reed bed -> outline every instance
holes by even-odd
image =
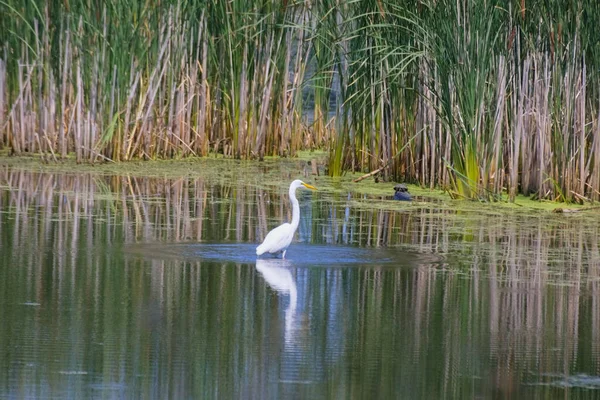
[[[210,151],[232,157],[262,158],[266,155],[292,155],[310,139],[299,137],[291,132],[302,132],[300,88],[309,46],[306,33],[295,24],[307,17],[305,7],[282,8],[269,2],[221,2],[196,5],[187,1],[168,1],[157,4],[108,2],[98,8],[85,1],[61,3],[7,1],[2,4],[0,70],[0,144],[7,143],[15,154],[38,152],[53,160],[74,154],[78,162],[106,160],[117,161],[139,158],[168,158],[192,155],[206,156]]]
[[[349,67],[342,99],[349,109],[337,116],[345,120],[337,124],[348,128],[338,132],[336,140],[345,142],[345,150],[331,149],[333,170],[356,169],[381,170],[382,175],[415,181],[424,186],[448,188],[453,196],[485,200],[496,199],[505,192],[512,202],[518,192],[537,198],[579,202],[599,199],[598,136],[598,47],[593,27],[600,19],[600,9],[595,2],[577,1],[566,9],[558,2],[423,1],[419,2],[382,2],[352,3],[340,10],[346,24],[341,46],[348,48],[343,59]]]
[[[564,8],[562,2],[490,1],[337,1],[275,3],[262,1],[199,2],[172,0],[150,5],[146,2],[107,2],[98,8],[85,1],[57,2],[7,0],[0,15],[0,142],[15,154],[40,153],[48,160],[57,160],[73,154],[79,162],[198,156],[220,153],[228,157],[263,159],[266,155],[293,156],[299,149],[324,148],[330,150],[329,174],[340,175],[347,171],[379,171],[384,179],[412,181],[426,187],[444,187],[455,197],[493,201],[506,194],[511,202],[519,192],[540,199],[583,202],[600,200],[599,47],[594,29],[600,22],[600,6],[592,0],[579,0]]]

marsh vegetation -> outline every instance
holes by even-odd
[[[362,1],[230,1],[92,2],[80,0],[61,2],[6,0],[0,6],[0,147],[7,145],[14,154],[41,153],[52,161],[74,154],[78,162],[166,158],[221,153],[228,157],[263,159],[266,155],[293,156],[299,149],[318,148],[329,150],[328,174],[381,169],[385,177],[417,183],[424,187],[447,187],[453,196],[489,200],[506,193],[512,202],[519,192],[536,198],[578,202],[600,199],[599,50],[596,28],[600,21],[600,6],[592,0],[562,1]]]

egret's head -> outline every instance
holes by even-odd
[[[313,190],[317,190],[317,188],[300,180],[296,180],[294,181],[293,181],[290,187],[290,189],[294,190],[297,188],[302,187]]]

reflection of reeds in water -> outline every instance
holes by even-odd
[[[600,274],[599,229],[590,218],[556,216],[540,217],[472,215],[467,219],[432,209],[398,212],[347,207],[345,201],[329,201],[315,196],[302,217],[312,241],[377,246],[408,245],[425,253],[448,253],[447,265],[421,265],[414,268],[297,269],[298,309],[311,318],[296,339],[323,356],[313,357],[324,372],[340,363],[371,362],[371,368],[358,368],[338,381],[358,397],[371,389],[351,384],[358,377],[376,381],[384,374],[408,371],[398,376],[399,386],[408,387],[425,375],[437,377],[436,385],[422,389],[432,398],[444,393],[456,398],[471,394],[472,386],[456,375],[493,377],[484,393],[510,391],[537,372],[566,372],[600,367]],[[244,381],[229,390],[236,394],[247,387],[262,393],[269,389],[265,377],[274,340],[283,340],[282,325],[267,323],[279,301],[265,291],[256,291],[257,275],[245,266],[204,266],[203,262],[122,260],[120,243],[196,241],[259,241],[271,227],[288,218],[288,198],[252,187],[217,186],[203,180],[43,174],[0,169],[0,251],[8,268],[1,272],[0,299],[41,304],[40,316],[17,328],[10,323],[0,326],[0,348],[13,349],[14,331],[48,332],[55,337],[101,332],[102,336],[80,346],[104,346],[106,381],[125,382],[128,372],[117,369],[125,354],[140,364],[133,368],[151,380],[154,362],[166,369],[175,361],[182,367],[171,372],[174,376],[157,378],[162,390],[169,390],[169,380],[181,375],[191,379],[182,383],[187,388],[213,388],[235,380],[237,370],[251,371]],[[221,360],[215,371],[205,368],[184,374],[184,368],[199,359]],[[26,351],[43,352],[48,339],[26,337],[34,346]],[[67,345],[52,341],[57,357],[70,357]],[[15,321],[22,310],[12,307],[2,314],[5,321]],[[81,357],[76,368],[94,368],[93,360]],[[473,354],[465,349],[487,349],[486,354]],[[411,348],[412,352],[399,359],[393,355]],[[240,348],[243,341],[259,348]],[[9,368],[5,361],[0,361],[0,370]]]
[[[274,226],[290,218],[289,201],[286,196],[250,186],[230,186],[209,184],[201,178],[182,178],[178,179],[101,176],[90,174],[47,174],[10,170],[0,170],[0,184],[3,189],[2,208],[11,212],[18,223],[14,224],[15,233],[33,221],[48,230],[50,221],[58,222],[63,230],[79,236],[82,223],[92,234],[94,218],[113,235],[122,234],[127,242],[138,240],[148,241],[223,240],[258,242]],[[452,251],[480,257],[485,253],[500,252],[504,264],[525,261],[552,267],[559,264],[578,265],[599,259],[596,240],[600,232],[594,220],[581,216],[566,217],[551,215],[544,218],[514,215],[498,217],[481,213],[462,216],[430,208],[399,212],[383,209],[354,208],[342,200],[314,198],[301,200],[303,236],[311,237],[314,243],[335,243],[377,247],[382,246],[408,245],[422,252],[445,253]],[[515,271],[507,267],[502,277],[514,278]],[[572,268],[564,268],[565,275]],[[518,271],[531,271],[530,267]]]
[[[2,207],[15,216],[13,239],[31,223],[41,226],[47,237],[51,222],[58,223],[62,233],[73,240],[82,234],[82,225],[93,237],[95,220],[110,235],[123,235],[125,242],[162,240],[167,241],[205,240],[260,241],[272,227],[290,218],[289,201],[286,196],[250,186],[230,186],[209,184],[201,178],[182,178],[178,179],[101,176],[90,174],[47,174],[4,169],[0,171],[0,185],[2,189]],[[573,278],[570,273],[576,266],[599,261],[597,240],[599,230],[594,220],[581,216],[566,217],[551,215],[543,218],[514,215],[497,216],[480,213],[463,216],[430,208],[399,212],[382,209],[354,208],[342,200],[313,198],[301,200],[302,214],[301,237],[310,237],[314,243],[347,244],[376,247],[406,245],[425,253],[440,253],[457,252],[478,259],[484,257],[496,259],[504,266],[499,273],[502,280],[524,278],[519,274],[538,274],[529,278],[543,279],[545,270],[535,271],[532,264],[546,270],[553,269],[552,278]],[[519,268],[510,268],[515,262]],[[586,268],[584,275],[592,272]],[[524,261],[529,267],[523,268]]]

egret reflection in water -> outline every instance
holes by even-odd
[[[264,279],[268,287],[277,293],[284,310],[283,335],[279,336],[282,340],[283,346],[277,349],[279,356],[276,379],[278,384],[287,385],[278,398],[291,398],[297,384],[315,384],[322,381],[327,369],[326,362],[319,355],[321,346],[312,340],[314,333],[310,327],[316,325],[324,327],[329,332],[339,332],[339,326],[342,321],[341,314],[335,313],[336,306],[332,305],[330,309],[336,315],[326,317],[318,311],[318,321],[313,320],[314,314],[314,289],[319,288],[322,294],[324,282],[313,281],[310,277],[316,270],[299,266],[295,263],[288,260],[272,258],[272,259],[256,259],[256,270],[259,276]],[[330,335],[333,341],[326,340],[322,344],[332,358],[328,361],[338,360],[343,351],[345,340],[338,335]],[[333,295],[337,286],[334,281],[331,288],[331,304],[339,304],[340,298]],[[326,271],[321,269],[318,275],[328,275]],[[274,321],[281,320],[271,313],[268,318],[275,317]],[[287,305],[283,305],[287,297]]]
[[[290,343],[292,340],[294,320],[294,315],[296,311],[298,294],[295,280],[289,268],[293,265],[289,261],[280,259],[256,259],[256,269],[261,275],[269,286],[274,290],[280,294],[289,296],[289,301],[288,306],[285,312],[285,343]]]

